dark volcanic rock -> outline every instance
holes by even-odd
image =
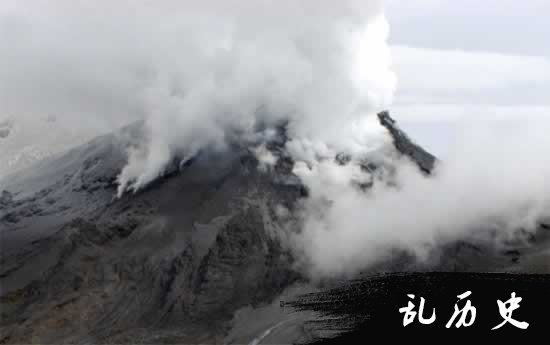
[[[116,175],[125,162],[123,139],[106,136],[55,159],[41,164],[31,172],[12,177],[6,191],[2,193],[0,227],[2,251],[0,266],[1,343],[85,343],[134,343],[139,330],[147,329],[145,342],[156,342],[155,333],[167,329],[176,332],[166,341],[182,343],[212,342],[222,336],[235,311],[245,306],[268,303],[299,277],[292,269],[292,259],[275,234],[280,221],[273,211],[278,204],[292,209],[304,193],[303,188],[291,174],[293,160],[282,159],[274,171],[262,172],[255,157],[245,147],[233,146],[225,152],[203,152],[189,163],[136,194],[114,199]]]
[[[387,129],[392,136],[394,144],[397,150],[402,154],[409,157],[414,162],[415,162],[420,169],[427,174],[431,173],[436,162],[436,158],[421,147],[413,142],[397,125],[396,121],[390,117],[389,112],[385,111],[378,114],[380,123]]]

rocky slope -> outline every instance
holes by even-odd
[[[116,175],[124,163],[123,144],[116,136],[106,136],[56,159],[37,165],[32,172],[11,179],[9,189],[2,194],[1,216],[2,252],[1,265],[2,343],[112,342],[135,336],[129,332],[153,327],[168,328],[172,325],[186,325],[185,331],[172,337],[175,342],[205,340],[224,334],[224,324],[240,306],[268,301],[299,277],[292,270],[291,258],[274,237],[276,222],[275,203],[291,208],[303,192],[302,187],[289,177],[290,171],[282,159],[272,174],[260,174],[254,156],[244,148],[238,146],[225,153],[202,154],[180,172],[167,177],[140,193],[113,200]]]
[[[211,343],[243,341],[236,329],[252,329],[252,322],[259,322],[258,315],[288,331],[291,327],[305,331],[288,320],[275,319],[270,305],[289,287],[307,283],[293,268],[293,258],[278,237],[284,214],[280,209],[292,212],[307,192],[292,172],[293,162],[284,152],[282,142],[270,142],[267,147],[279,158],[272,170],[258,169],[260,162],[246,145],[235,144],[223,152],[203,152],[180,169],[176,165],[162,178],[138,193],[116,199],[116,177],[125,162],[125,149],[137,129],[129,127],[119,135],[106,135],[62,155],[42,162],[1,182],[0,213],[1,256],[0,261],[0,343]],[[435,158],[410,141],[386,113],[379,118],[393,136],[395,147],[429,173],[434,166]],[[491,250],[466,244],[444,249],[455,258],[471,258],[485,267],[493,265],[493,258],[482,260]],[[235,313],[246,308],[254,310],[241,318],[249,321],[240,326]],[[404,269],[406,258],[387,267]],[[497,260],[511,260],[505,254]],[[306,339],[296,333],[293,339]]]

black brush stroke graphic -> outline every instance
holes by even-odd
[[[517,339],[540,339],[544,343],[550,331],[550,275],[486,273],[435,273],[400,273],[384,274],[358,280],[342,282],[340,286],[321,292],[308,294],[285,304],[299,311],[315,311],[320,315],[319,319],[309,321],[318,334],[323,334],[314,343],[319,344],[351,344],[372,342],[380,336],[386,341],[403,340],[407,342],[443,342],[461,340],[476,341],[483,339],[499,341]],[[478,311],[475,322],[471,327],[446,328],[447,323],[453,314],[458,295],[467,291],[473,292],[469,298]],[[513,312],[512,318],[519,321],[524,321],[530,324],[525,331],[508,324],[497,330],[490,330],[504,321],[498,310],[497,299],[505,302],[509,300],[512,292],[523,299],[520,303],[520,308]],[[425,297],[424,317],[430,318],[434,307],[436,311],[436,321],[430,325],[419,324],[417,316],[414,322],[406,327],[403,326],[403,314],[399,313],[399,308],[407,306],[409,299],[408,294],[414,294],[415,311],[419,311],[420,297]],[[464,305],[465,299],[459,303],[459,309]]]

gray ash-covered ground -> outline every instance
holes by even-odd
[[[223,336],[225,324],[239,307],[268,301],[299,278],[291,269],[292,259],[276,240],[274,203],[285,203],[291,208],[303,192],[300,184],[289,184],[283,168],[268,175],[260,172],[252,155],[242,148],[217,154],[202,154],[180,172],[172,175],[136,194],[113,199],[116,190],[115,177],[124,163],[122,147],[115,136],[106,136],[54,160],[40,164],[27,176],[15,177],[10,189],[2,194],[2,244],[1,275],[2,283],[2,341],[6,343],[108,342],[132,342],[135,329],[167,328],[182,329],[173,341],[181,342],[197,340],[206,341]]]
[[[285,154],[281,142],[267,145],[280,159],[273,169],[260,169],[258,159],[247,146],[236,143],[223,152],[202,152],[185,166],[170,168],[166,175],[139,192],[116,199],[116,178],[126,161],[125,148],[135,128],[130,127],[121,135],[107,135],[2,180],[0,187],[0,225],[1,247],[0,270],[0,343],[12,344],[23,343],[190,343],[305,342],[313,338],[301,315],[282,312],[278,301],[314,288],[295,268],[292,252],[280,241],[279,235],[284,222],[276,208],[282,206],[292,212],[307,195],[307,190],[292,173],[293,162]],[[519,247],[503,252],[478,243],[460,242],[441,249],[437,267],[421,267],[401,253],[373,271],[398,270],[513,270],[530,260],[541,263],[546,257],[538,243],[544,242],[548,232],[541,224],[541,235],[532,239],[533,245]],[[411,141],[385,115],[380,118],[393,136],[397,151],[409,156],[428,174],[433,167],[436,159]]]

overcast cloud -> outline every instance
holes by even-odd
[[[463,1],[437,0],[422,0],[408,1],[388,0],[386,13],[391,26],[390,42],[392,46],[392,56],[399,83],[392,108],[394,114],[404,128],[421,143],[437,154],[445,156],[453,145],[461,145],[455,138],[475,121],[480,126],[495,128],[495,122],[506,120],[508,126],[513,126],[525,121],[547,123],[550,116],[550,46],[546,44],[550,29],[547,20],[550,9],[550,2],[543,0],[514,1],[510,0]]]
[[[387,16],[392,25],[391,43],[426,48],[454,49],[497,52],[506,54],[523,55],[550,55],[550,47],[544,43],[550,35],[550,26],[548,22],[548,15],[550,11],[550,2],[546,0],[416,0],[409,1],[396,0],[387,0]]]

